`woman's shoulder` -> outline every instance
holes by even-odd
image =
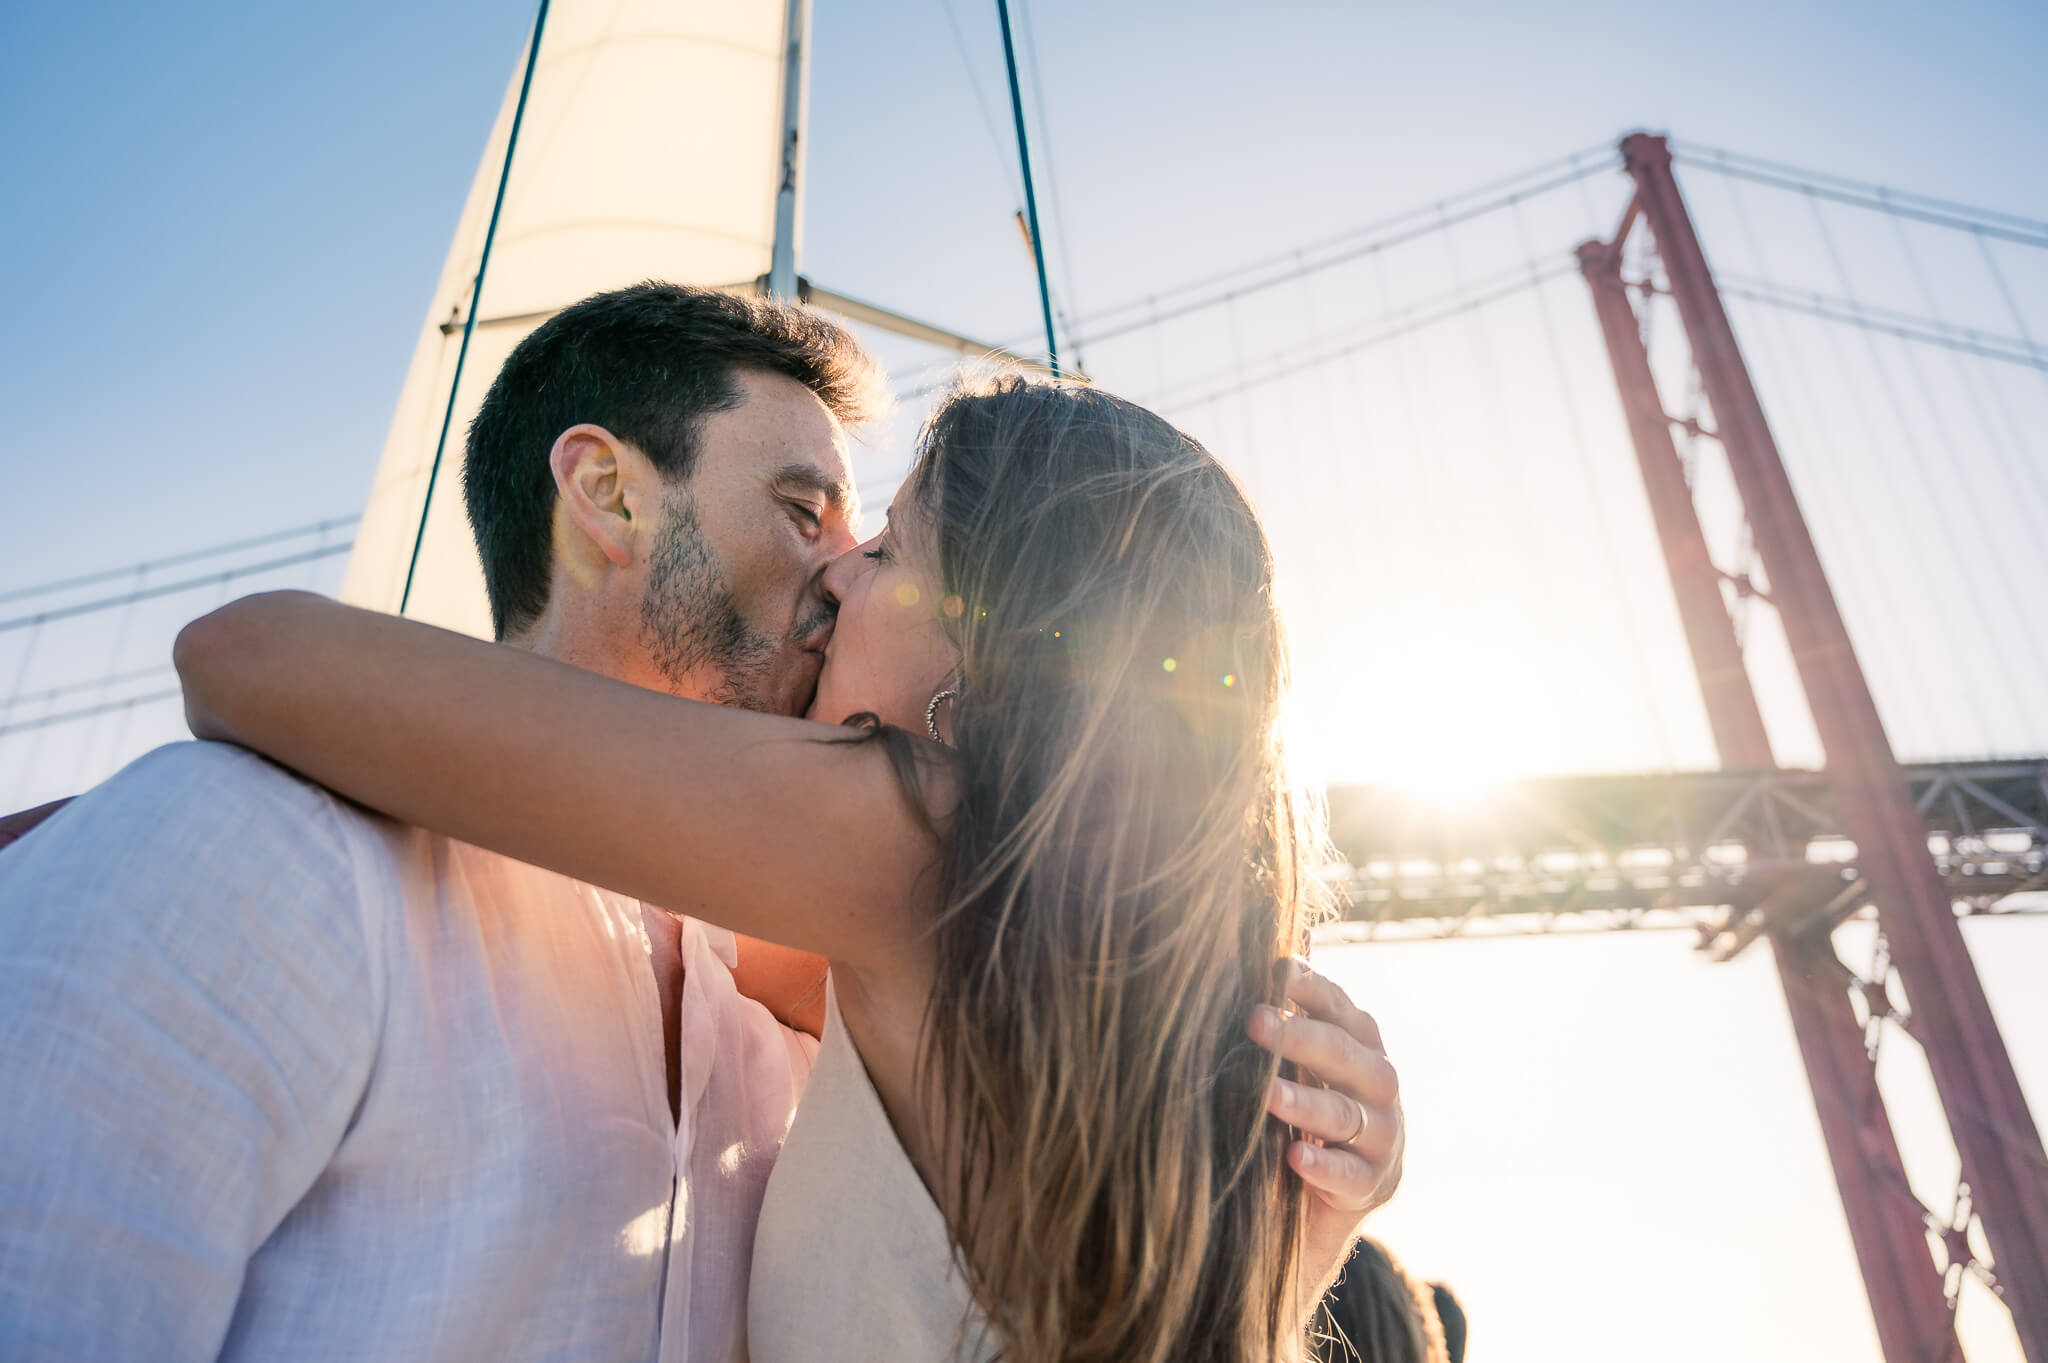
[[[886,1110],[835,998],[829,1002],[826,1030],[799,1112],[770,1179],[755,1243],[750,1306],[749,1349],[755,1363],[786,1363],[819,1357],[965,1359],[987,1357],[987,1351],[961,1341],[980,1339],[971,1297],[955,1266],[945,1221],[892,1126]]]

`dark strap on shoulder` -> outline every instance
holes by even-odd
[[[5,848],[28,833],[70,802],[70,796],[34,808],[0,817],[0,850]]]

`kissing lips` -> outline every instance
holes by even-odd
[[[820,681],[827,659],[825,648],[821,645],[814,647],[805,647],[801,655],[806,666],[807,677],[793,699],[796,703],[792,713],[800,717],[808,717],[815,704]]]
[[[814,708],[821,679],[829,658],[829,649],[836,632],[836,612],[828,610],[815,614],[808,623],[813,627],[798,637],[803,661],[808,671],[806,682],[797,698],[802,702],[795,713],[808,718]]]

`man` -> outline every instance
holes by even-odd
[[[362,811],[234,747],[192,742],[153,752],[0,854],[0,1359],[723,1360],[744,1357],[745,1290],[760,1196],[816,1045],[770,1015],[818,1027],[822,965]],[[534,331],[499,374],[469,434],[464,490],[500,640],[620,679],[690,697],[797,715],[808,706],[833,618],[822,569],[856,541],[844,430],[880,404],[876,367],[846,334],[806,309],[651,283],[585,300]]]
[[[238,749],[194,742],[158,750],[75,802],[0,857],[0,1358],[31,1359],[728,1359],[741,1356],[745,1287],[759,1196],[816,1046],[734,991],[732,935],[359,811]],[[847,334],[807,309],[648,284],[585,301],[542,326],[509,359],[471,428],[464,490],[501,640],[612,676],[688,696],[795,714],[807,706],[833,613],[819,585],[824,566],[856,541],[844,431],[881,401],[875,365]],[[815,964],[748,943],[757,991],[793,1015],[822,1003]]]

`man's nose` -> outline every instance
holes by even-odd
[[[818,547],[825,558],[829,561],[836,561],[857,545],[859,538],[848,526],[842,524],[829,527],[819,540]]]
[[[835,609],[845,597],[856,569],[859,547],[857,543],[849,543],[846,548],[827,564],[821,578],[821,589],[826,602]]]

